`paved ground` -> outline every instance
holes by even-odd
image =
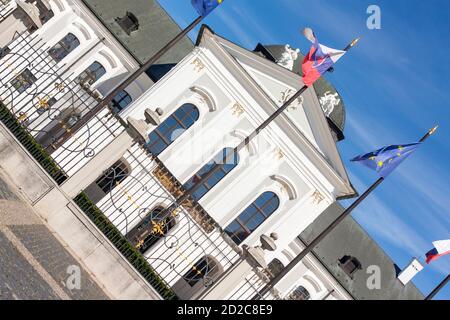
[[[0,300],[17,299],[108,299],[108,297],[87,272],[78,264],[76,259],[71,255],[45,225],[42,221],[21,199],[11,185],[0,174]]]

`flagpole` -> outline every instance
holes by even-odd
[[[450,280],[450,274],[449,274],[426,298],[423,300],[432,300],[436,295]]]
[[[221,162],[227,164],[228,159],[232,158],[241,150],[250,143],[250,141],[254,138],[265,128],[281,114],[287,108],[302,94],[308,89],[308,86],[304,85],[279,108],[272,114],[251,133],[244,139],[234,148],[232,153],[228,155],[224,155],[224,157]],[[205,182],[217,172],[221,169],[220,165],[216,166],[210,171],[199,179],[192,187],[181,195],[172,205],[160,212],[160,216],[164,216],[167,212],[171,212],[175,209],[185,201]],[[347,45],[343,51],[347,51],[357,44],[356,43],[361,39],[360,38],[356,38],[348,45]]]
[[[261,290],[251,300],[258,300],[259,297],[262,297],[272,288],[288,273],[308,254],[336,227],[348,216],[349,216],[354,209],[386,179],[382,177],[380,177],[359,197],[340,215],[324,230],[303,249],[298,256],[297,256],[274,278]],[[436,126],[430,130],[418,141],[423,142],[431,136],[437,130],[438,126]]]
[[[108,104],[113,100],[116,95],[127,87],[146,71],[151,66],[173,47],[202,21],[204,17],[199,15],[195,20],[179,33],[168,43],[150,58],[145,63],[129,76],[114,89],[99,103],[82,117],[81,121],[79,121],[71,128],[62,135],[59,140],[51,146],[56,149],[66,142],[70,137],[89,121]]]

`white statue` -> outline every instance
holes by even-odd
[[[296,92],[291,89],[286,89],[285,91],[281,92],[281,97],[278,101],[280,105],[283,105],[285,103],[294,95],[294,93]],[[303,103],[304,101],[303,96],[301,96],[297,98],[297,102],[298,104],[297,106],[293,103],[288,107],[288,111],[294,110],[298,109],[296,108],[298,107],[303,108]]]
[[[319,100],[319,101],[326,116],[329,117],[330,115],[333,111],[336,106],[339,105],[340,101],[341,101],[337,92],[333,94],[329,91],[327,91]]]
[[[277,62],[279,65],[287,69],[292,71],[294,64],[295,61],[298,57],[298,55],[300,51],[299,49],[292,49],[288,43],[285,47],[285,51]]]

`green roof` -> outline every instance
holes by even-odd
[[[399,270],[397,266],[391,259],[351,216],[348,216],[328,235],[319,244],[313,251],[314,254],[319,260],[341,285],[357,300],[423,300],[424,296],[411,281],[405,286],[397,278]],[[344,208],[336,202],[331,205],[311,224],[300,234],[299,239],[305,243],[309,243],[321,232],[339,215],[344,211]],[[355,272],[352,279],[342,269],[339,264],[339,260],[347,255],[355,257],[361,263],[362,269]],[[381,273],[381,289],[371,289],[367,287],[367,280],[370,275],[366,272],[367,268],[372,265],[379,266]]]
[[[144,63],[182,30],[160,5],[154,0],[81,0],[124,47],[140,64]],[[173,63],[178,62],[191,52],[194,46],[191,40],[186,36],[157,62],[160,64]],[[132,32],[129,36],[116,21],[116,18],[120,18],[125,16],[127,11],[137,17],[139,24],[138,30]]]

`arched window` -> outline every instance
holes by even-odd
[[[282,262],[275,258],[268,264],[267,271],[268,272],[271,279],[272,279],[279,275],[280,273],[284,268],[284,266]]]
[[[233,240],[236,244],[240,244],[243,241],[256,229],[279,207],[280,202],[278,196],[272,192],[266,192],[262,194],[249,206],[231,223],[228,226],[225,231]]]
[[[199,111],[195,105],[187,103],[183,105],[178,109],[149,134],[149,142],[147,143],[147,147],[152,154],[156,156],[162,152],[186,130],[194,124],[199,119]]]
[[[83,85],[84,84],[92,85],[94,83],[99,79],[106,73],[106,69],[99,62],[95,61],[87,68],[77,77],[77,82]]]
[[[138,248],[141,253],[143,253],[153,246],[158,240],[166,236],[171,229],[176,225],[175,217],[170,214],[170,212],[162,213],[164,211],[164,207],[158,206],[151,211],[142,221],[127,234],[127,238]]]
[[[110,192],[130,174],[129,166],[123,158],[115,163],[95,182],[106,194]]]
[[[57,63],[64,59],[67,55],[80,45],[80,42],[76,36],[71,33],[69,33],[51,48],[48,51],[49,54]]]
[[[184,188],[187,190],[191,189],[199,180],[217,167],[221,167],[216,172],[198,187],[192,195],[194,199],[198,200],[202,198],[205,194],[217,184],[230,172],[237,166],[239,161],[239,154],[234,152],[234,148],[225,148],[221,151],[206,164],[184,184]]]
[[[202,279],[207,287],[213,279],[217,276],[220,270],[220,267],[216,260],[209,256],[205,256],[197,261],[183,277],[183,278],[192,288]]]
[[[289,295],[288,300],[309,300],[310,298],[310,294],[307,289],[302,286],[299,286]]]
[[[116,95],[111,102],[110,105],[115,113],[118,113],[128,106],[132,101],[132,100],[131,96],[124,90],[120,90]]]
[[[339,259],[339,265],[344,272],[350,277],[353,278],[354,273],[358,270],[362,270],[362,266],[358,259],[352,256],[346,255]]]

